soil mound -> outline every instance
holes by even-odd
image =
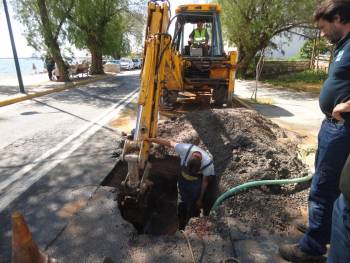
[[[159,122],[158,137],[175,141],[195,144],[207,150],[213,155],[216,173],[219,179],[219,191],[224,192],[230,188],[249,181],[268,179],[281,179],[305,176],[308,172],[306,167],[298,157],[297,142],[297,137],[290,139],[287,132],[255,111],[241,108],[237,109],[219,109],[191,112]],[[233,217],[245,224],[249,229],[248,234],[257,235],[267,230],[270,234],[285,230],[291,218],[299,215],[299,209],[307,205],[307,191],[302,189],[308,185],[291,185],[287,186],[263,187],[243,192],[224,202],[219,211],[220,215]],[[155,153],[158,158],[166,155],[175,155],[173,151],[160,146],[155,146]]]

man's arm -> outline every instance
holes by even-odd
[[[197,208],[199,209],[203,207],[203,201],[204,195],[207,189],[209,183],[210,177],[211,176],[203,176],[203,178],[202,182],[200,195],[196,203]]]
[[[339,120],[343,120],[341,113],[350,112],[350,99],[349,101],[342,103],[337,104],[333,110],[332,115],[335,119]]]
[[[206,45],[208,45],[209,39],[209,34],[207,29],[205,27],[205,33],[206,31],[205,37],[205,41]]]
[[[146,138],[145,140],[149,142],[157,143],[158,144],[168,147],[175,147],[176,143],[177,142],[172,141],[159,138]]]
[[[189,41],[188,39],[189,44],[195,43],[194,42],[194,38],[195,30],[193,30],[189,36]]]

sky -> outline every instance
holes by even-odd
[[[22,34],[24,28],[13,16],[13,10],[8,0],[8,4],[13,32],[16,45],[18,57],[23,58],[27,57],[31,57],[35,52],[35,50],[27,45],[27,42],[25,38]],[[0,50],[0,58],[12,58],[13,56],[11,46],[5,14],[2,5],[0,8],[0,39],[1,43]],[[283,48],[286,50],[286,56],[292,56],[296,54],[299,50],[302,44],[298,37],[294,39],[289,43],[289,47],[287,46]],[[170,0],[172,13],[174,16],[175,8],[179,5],[189,3],[206,3],[206,0]],[[277,53],[273,55],[282,56],[282,54]]]
[[[11,23],[17,51],[18,57],[31,57],[35,50],[30,47],[28,47],[27,42],[24,36],[21,35],[24,29],[22,25],[15,20],[13,16],[13,10],[8,0],[8,7],[10,15]],[[0,39],[1,43],[0,50],[0,58],[12,58],[13,56],[7,24],[4,10],[2,4],[1,0],[0,15]]]

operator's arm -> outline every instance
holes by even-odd
[[[208,45],[209,41],[209,34],[207,29],[204,30],[206,31],[205,38],[205,44]]]
[[[342,118],[341,113],[350,112],[350,99],[349,101],[342,103],[340,103],[334,107],[332,114],[333,117],[338,120],[343,120],[343,116]]]
[[[194,38],[195,30],[193,30],[189,36],[189,41],[188,41],[191,45],[194,41]]]
[[[159,138],[146,138],[145,140],[149,142],[157,143],[158,144],[168,147],[175,147],[176,143],[177,142],[172,141]]]

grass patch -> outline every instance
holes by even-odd
[[[262,80],[264,82],[270,84],[277,87],[281,87],[288,88],[299,91],[304,91],[316,93],[319,93],[321,88],[324,81],[327,77],[327,73],[322,71],[316,71],[309,70],[290,74],[286,74],[273,77],[268,77]]]
[[[274,99],[268,98],[261,98],[257,97],[257,100],[251,99],[241,98],[239,98],[243,101],[249,104],[253,104],[268,105],[272,105],[274,101],[272,100]]]

